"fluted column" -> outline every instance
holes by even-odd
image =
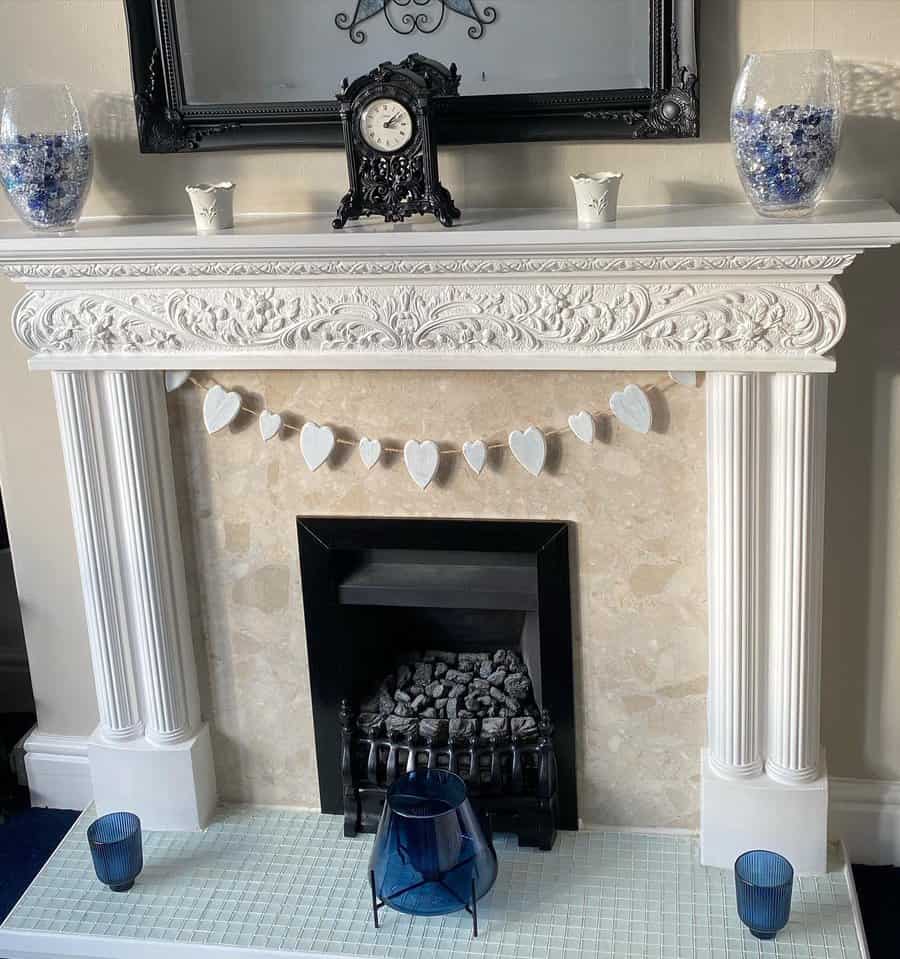
[[[53,382],[69,490],[100,721],[99,734],[110,742],[128,741],[141,735],[143,730],[133,669],[115,533],[115,517],[110,514],[105,452],[95,393],[104,374],[54,372]]]
[[[818,777],[820,741],[820,692],[824,502],[827,395],[827,376],[820,374],[779,373],[772,376],[771,470],[770,483],[771,508],[769,576],[770,608],[769,620],[768,725],[766,768],[770,777],[784,783],[808,782]]]
[[[180,742],[193,734],[199,719],[198,696],[186,598],[182,550],[177,519],[164,391],[161,374],[146,372],[111,372],[104,374],[108,436],[113,455],[126,588],[129,593],[128,607],[136,654],[139,658],[145,732],[149,741],[165,745]]]
[[[758,571],[759,423],[758,374],[716,372],[707,375],[708,574],[709,602],[709,672],[708,719],[709,763],[717,774],[729,779],[740,779],[758,775],[762,772],[759,696],[760,640],[758,597]]]
[[[216,803],[216,788],[209,727],[201,719],[171,458],[163,378],[159,372],[54,372],[53,376],[76,533],[101,723],[87,745],[94,804],[101,813],[125,808],[136,812],[147,829],[196,829],[205,827]]]

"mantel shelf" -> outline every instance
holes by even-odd
[[[887,204],[878,200],[826,205],[806,220],[776,221],[758,217],[748,205],[624,208],[616,224],[580,230],[571,211],[471,211],[461,225],[447,230],[428,220],[402,224],[362,223],[334,232],[326,215],[244,216],[232,231],[198,237],[189,218],[88,220],[70,236],[38,236],[16,223],[0,223],[0,269],[29,289],[14,313],[15,333],[34,352],[33,369],[570,369],[779,371],[828,372],[834,365],[829,353],[845,331],[845,305],[831,283],[862,251],[900,243],[900,216]]]
[[[331,214],[244,215],[237,218],[234,230],[198,236],[191,217],[117,217],[85,219],[72,235],[39,235],[16,221],[0,221],[0,264],[16,276],[16,267],[28,263],[63,263],[83,257],[114,261],[130,260],[324,256],[464,255],[468,254],[597,255],[664,251],[668,253],[812,251],[843,251],[888,246],[900,241],[900,217],[887,202],[875,200],[825,204],[811,217],[782,221],[758,217],[747,204],[622,208],[615,224],[580,229],[571,210],[498,209],[469,211],[459,225],[447,230],[428,217],[400,224],[360,221],[335,232],[331,227]]]

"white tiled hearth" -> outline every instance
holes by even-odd
[[[118,959],[203,956],[228,958],[301,956],[403,959],[715,959],[863,959],[853,894],[838,846],[832,846],[828,873],[796,882],[790,923],[774,942],[762,943],[752,937],[737,917],[731,871],[700,866],[698,842],[690,836],[608,831],[562,832],[552,852],[518,848],[514,837],[495,837],[500,868],[496,886],[479,905],[479,939],[472,939],[471,921],[465,913],[439,918],[411,918],[389,910],[381,911],[381,929],[373,928],[366,872],[372,837],[343,838],[341,817],[261,807],[222,808],[204,833],[158,832],[145,835],[145,871],[127,894],[112,893],[95,880],[84,833],[94,811],[88,809],[0,929],[0,949],[8,959],[39,955]]]
[[[627,210],[610,229],[578,230],[570,212],[483,211],[459,227],[358,225],[335,235],[325,217],[249,217],[225,234],[196,236],[187,220],[92,222],[71,237],[35,237],[16,225],[0,225],[0,268],[27,288],[12,317],[17,335],[33,352],[32,368],[52,371],[67,469],[101,721],[87,749],[97,809],[131,808],[150,829],[200,830],[214,813],[216,796],[210,735],[200,709],[161,370],[184,369],[345,369],[697,370],[705,373],[707,408],[709,671],[707,748],[702,759],[701,861],[725,868],[747,847],[776,847],[806,876],[802,901],[823,906],[848,892],[826,868],[828,776],[820,743],[820,646],[827,381],[848,317],[834,280],[862,251],[900,243],[900,217],[885,203],[827,205],[809,219],[783,223],[758,219],[747,206]],[[177,849],[168,872],[151,861],[141,890],[98,911],[80,839],[70,839],[6,926],[0,946],[8,949],[16,926],[16,955],[63,956],[71,945],[65,937],[24,945],[45,920],[63,932],[89,932],[92,923],[127,930],[150,956],[155,925],[201,938],[216,933],[215,911],[240,893],[242,903],[257,889],[248,823],[220,816],[207,833],[158,833],[147,840],[151,854]],[[600,911],[589,909],[579,869],[548,881],[559,863],[583,857],[593,870],[624,868],[636,891],[621,910],[608,901],[611,936],[636,935],[635,914],[654,922],[664,907],[647,911],[642,857],[665,859],[673,890],[718,911],[703,929],[716,946],[681,953],[677,921],[672,955],[760,955],[732,949],[727,876],[692,865],[693,840],[567,834],[549,857],[506,847],[494,909],[520,913],[516,883],[543,902],[559,898],[563,959],[567,932],[574,928],[578,944],[617,887],[612,874],[596,886]],[[241,875],[209,900],[210,917],[178,913],[188,876],[209,887],[203,856],[223,856],[231,834],[240,853]],[[329,846],[329,820],[258,812],[249,821],[279,823],[299,844],[277,869],[285,877]],[[856,955],[846,913],[821,939],[786,940],[795,959]],[[473,952],[497,936],[503,956],[548,954],[533,945],[539,919],[518,918],[531,931],[522,936],[494,915],[483,941],[452,946]],[[364,844],[335,840],[330,868],[361,869]],[[284,926],[284,942],[315,951],[317,921]],[[150,881],[170,891],[142,916],[126,914],[153,894]],[[360,903],[352,903],[347,929],[366,937]],[[248,319],[239,305],[262,297],[269,305]],[[268,920],[245,909],[240,919],[257,933]],[[415,941],[410,957],[437,950],[438,942]]]

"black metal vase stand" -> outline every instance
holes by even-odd
[[[456,898],[472,918],[473,932],[473,938],[478,938],[477,899],[476,894],[476,881],[474,876],[471,883],[471,898],[469,902],[462,900],[453,889],[446,884],[440,877],[433,877],[424,879],[394,894],[398,897],[433,882],[437,882],[447,891]],[[374,927],[379,929],[379,911],[389,904],[383,900],[378,898],[376,890],[374,870],[369,870]]]

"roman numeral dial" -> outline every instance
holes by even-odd
[[[365,142],[376,151],[386,153],[401,149],[409,143],[413,134],[413,120],[407,108],[397,100],[389,98],[378,98],[367,104],[360,114],[359,122],[360,134]]]

